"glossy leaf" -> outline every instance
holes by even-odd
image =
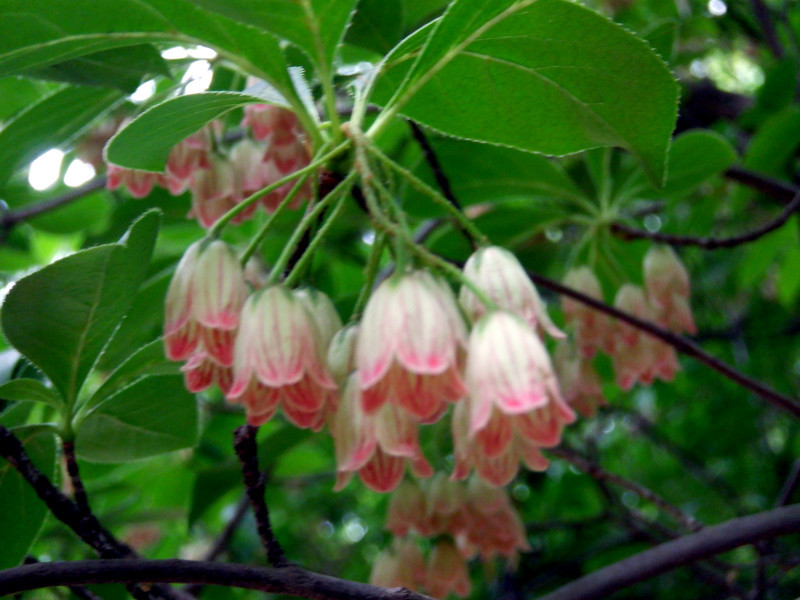
[[[106,151],[107,159],[111,162],[128,168],[152,171],[163,171],[167,158],[172,147],[213,120],[236,108],[253,103],[264,102],[264,99],[248,94],[232,92],[206,92],[173,98],[151,108],[140,115],[117,133],[110,141]]]
[[[47,0],[31,0],[22,4],[16,0],[0,0],[0,27],[5,32],[0,38],[0,76],[38,69],[101,51],[157,41],[169,41],[206,44],[229,56],[257,75],[269,81],[287,98],[294,98],[293,86],[287,72],[283,54],[275,37],[196,6],[186,0],[123,0],[99,3],[89,0],[76,0],[66,3]]]
[[[399,0],[360,0],[350,26],[345,37],[345,42],[357,46],[370,50],[380,54],[385,54],[397,44],[403,36],[403,3]]]
[[[46,98],[17,115],[0,132],[0,190],[15,170],[51,148],[66,144],[73,140],[80,134],[96,119],[119,102],[122,96],[119,91],[94,88],[67,88]]]
[[[128,308],[148,266],[158,227],[159,217],[157,212],[149,212],[133,224],[120,243],[101,246],[82,251],[55,262],[20,280],[9,293],[3,306],[2,326],[7,339],[47,375],[69,404],[74,401],[87,374]]]
[[[355,0],[262,0],[255,2],[248,0],[191,0],[194,4],[223,15],[231,19],[268,32],[288,40],[304,50],[314,62],[326,69],[333,63],[333,58],[345,32],[355,5]]]
[[[562,0],[505,0],[499,1],[461,0],[454,2],[436,26],[412,67],[406,60],[388,69],[377,86],[375,101],[446,134],[545,154],[562,155],[597,146],[621,146],[640,159],[652,180],[659,185],[663,179],[669,138],[675,122],[678,92],[676,82],[661,59],[643,41],[607,19],[576,4]]]
[[[74,84],[116,88],[129,93],[135,92],[145,76],[154,75],[170,76],[169,68],[158,50],[150,44],[140,44],[118,49],[109,49],[25,73],[29,76]]]
[[[15,379],[0,385],[0,399],[15,402],[40,402],[49,405],[58,409],[62,408],[62,400],[56,391],[51,388],[47,387],[40,381],[35,379],[24,378],[22,379]]]
[[[110,397],[88,414],[76,426],[76,451],[81,458],[95,462],[122,462],[139,459],[193,446],[196,442],[198,431],[198,408],[195,396],[186,391],[182,377],[177,375],[155,375],[139,379]]]
[[[3,533],[3,542],[0,546],[0,570],[20,565],[38,535],[47,514],[47,509],[34,490],[8,462],[2,461],[0,465],[0,529]],[[22,427],[12,430],[22,442],[25,449],[35,466],[49,477],[53,476],[55,468],[56,446],[54,436],[39,429]]]

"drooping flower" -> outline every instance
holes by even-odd
[[[210,168],[198,170],[195,174],[190,187],[192,192],[192,208],[188,216],[196,217],[203,227],[209,228],[224,214],[242,200],[242,193],[237,181],[234,165],[229,159],[225,158],[212,156],[209,160]],[[239,222],[252,215],[257,206],[251,205],[233,220]]]
[[[445,598],[450,592],[462,597],[467,597],[472,589],[466,562],[464,558],[451,540],[441,539],[434,546],[428,561],[425,582],[426,589],[434,598]]]
[[[696,334],[696,328],[689,303],[690,291],[690,281],[688,273],[680,259],[671,247],[663,245],[650,247],[644,259],[644,275],[648,298],[652,304],[657,309],[659,322],[672,331]]]
[[[446,409],[448,402],[455,402],[463,396],[464,388],[460,374],[466,335],[466,329],[449,288],[427,272],[416,271],[384,281],[372,295],[366,307],[359,331],[356,354],[363,407],[366,413],[374,415],[388,400],[423,422],[430,423],[438,419]]]
[[[614,340],[613,333],[613,321],[606,315],[576,300],[564,295],[561,300],[566,322],[574,326],[576,340],[584,356],[590,359],[600,347],[609,353],[613,347]],[[582,293],[596,300],[603,301],[603,293],[599,281],[593,272],[587,266],[583,266],[569,270],[564,279],[564,285]]]
[[[426,570],[423,556],[416,544],[410,539],[395,538],[391,547],[381,552],[375,559],[369,580],[369,584],[389,588],[403,587],[409,589],[419,589],[424,586]]]
[[[607,404],[603,396],[601,382],[599,377],[592,364],[591,359],[577,351],[568,341],[559,343],[554,358],[554,364],[564,398],[569,405],[573,407],[583,416],[587,418],[594,417],[599,406],[603,406]]]
[[[234,377],[226,398],[232,401],[245,404],[249,424],[259,425],[271,419],[280,404],[287,418],[299,427],[321,430],[330,403],[335,402],[336,385],[327,369],[320,344],[320,334],[313,318],[300,300],[282,286],[273,286],[260,291],[249,298],[242,309],[241,327],[234,346]]]
[[[167,292],[164,336],[167,356],[172,360],[185,360],[196,354],[204,354],[203,359],[209,359],[226,368],[233,364],[233,344],[240,319],[240,313],[248,293],[239,261],[229,247],[223,242],[202,240],[190,245],[178,265]],[[206,378],[198,373],[194,376],[199,380]],[[198,362],[188,369],[194,369],[200,366]]]
[[[337,464],[337,479],[336,490],[342,489],[356,472],[367,487],[381,493],[392,491],[400,484],[407,462],[416,477],[429,477],[432,473],[432,468],[425,458],[418,443],[417,421],[394,405],[386,404],[373,415],[365,414],[362,405],[357,373],[351,374],[345,384],[340,401],[331,421],[331,433],[334,438]]]
[[[457,538],[463,554],[470,557],[473,552],[479,554],[485,560],[497,555],[503,556],[511,562],[515,563],[519,552],[526,552],[531,550],[526,537],[524,525],[518,513],[514,508],[505,489],[501,487],[491,487],[479,478],[473,478],[468,482],[466,493],[467,517],[463,540]]]
[[[107,171],[107,183],[106,185],[109,190],[115,190],[123,186],[127,188],[131,196],[138,199],[146,197],[151,193],[153,186],[159,182],[160,174],[153,172],[138,170],[124,168],[114,164],[109,164]]]
[[[464,275],[486,294],[498,307],[522,318],[534,329],[538,328],[543,330],[553,337],[560,339],[566,336],[554,324],[547,313],[545,306],[534,285],[517,259],[512,253],[500,247],[492,246],[478,249],[468,260],[464,267]],[[473,322],[477,322],[486,312],[486,307],[467,285],[463,285],[459,295],[459,301],[467,314]]]

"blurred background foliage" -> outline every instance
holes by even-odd
[[[641,261],[650,241],[624,241],[574,222],[574,198],[618,197],[624,221],[650,231],[725,238],[773,218],[782,205],[726,176],[726,169],[739,166],[800,186],[799,7],[795,1],[587,0],[586,4],[648,40],[672,69],[681,85],[679,120],[665,189],[652,188],[630,156],[618,150],[594,150],[556,160],[432,135],[431,140],[456,194],[491,239],[512,249],[531,270],[560,280],[570,266],[591,263],[602,280],[609,303],[622,281],[641,283]],[[73,62],[24,77],[0,77],[0,189],[6,214],[75,192],[77,201],[11,225],[0,214],[0,280],[4,295],[21,276],[81,248],[118,240],[136,216],[155,206],[165,213],[150,270],[100,368],[107,371],[161,332],[163,299],[172,269],[187,245],[205,232],[186,216],[190,200],[158,190],[142,201],[102,188],[87,159],[87,136],[106,120],[136,113],[177,86],[243,90],[244,78],[229,65],[195,48],[142,45],[133,55],[109,51],[107,77]],[[597,360],[609,406],[566,430],[565,442],[609,471],[644,485],[706,525],[773,507],[800,453],[798,422],[695,361],[683,358],[676,380],[622,392],[614,383],[610,360]],[[243,413],[214,391],[200,395],[200,437],[196,448],[123,464],[80,464],[94,510],[104,524],[147,557],[203,557],[236,513],[243,496],[239,468],[231,449],[232,430],[243,422]],[[499,564],[472,564],[473,597],[530,598],[685,531],[656,507],[631,492],[595,480],[556,458],[546,473],[523,473],[509,486],[534,548],[512,573]],[[777,232],[748,245],[711,252],[693,248],[680,249],[693,283],[692,303],[703,349],[776,389],[797,397],[800,372],[800,240],[794,218]],[[274,528],[290,560],[314,570],[365,582],[373,559],[391,540],[383,527],[388,500],[354,481],[338,494],[333,492],[335,464],[330,436],[297,431],[279,418],[262,428],[259,438]],[[615,598],[699,599],[741,597],[779,600],[800,595],[800,542],[791,535],[761,548],[748,546],[691,568],[685,567],[618,593]],[[310,270],[311,281],[332,297],[345,317],[358,295],[371,232],[369,219],[352,202]],[[357,15],[341,50],[341,64],[375,60],[415,27],[438,15],[445,3],[417,0],[362,0],[363,18]],[[80,559],[92,554],[49,515],[28,553],[41,560]],[[431,184],[434,180],[407,128],[400,121],[381,136],[380,144]],[[266,562],[249,512],[223,551],[226,560],[259,564]],[[47,407],[0,401],[0,423],[17,426],[48,421]],[[432,250],[462,261],[470,250],[457,231],[445,225],[427,238]],[[425,450],[438,469],[451,468],[446,423],[423,432]],[[292,211],[281,218],[262,255],[267,265],[276,257],[301,215]],[[0,379],[41,376],[8,345],[0,356]],[[411,189],[403,191],[404,202],[414,226],[442,214]],[[229,242],[243,244],[264,220],[260,216],[225,234]],[[260,595],[242,590],[206,588],[203,599],[246,599]],[[38,447],[38,465],[64,480],[50,450]],[[25,111],[41,111],[36,127],[15,128],[15,119]],[[107,600],[126,597],[122,585],[91,588]],[[545,295],[553,317],[563,323],[557,297]],[[157,412],[172,398],[153,396],[150,409]],[[66,598],[68,591],[37,592],[37,598]],[[14,551],[0,546],[0,562],[6,567]],[[226,116],[228,126],[238,127],[240,111]],[[304,64],[304,57],[288,48],[294,64]],[[0,533],[6,541],[25,523]]]

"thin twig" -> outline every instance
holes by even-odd
[[[650,502],[669,515],[678,523],[690,531],[699,531],[703,525],[651,490],[639,484],[614,473],[608,472],[600,466],[571,449],[562,446],[546,450],[551,454],[568,462],[597,480],[608,482],[633,492],[642,499]]]
[[[127,559],[138,558],[137,554],[128,546],[114,537],[110,532],[103,527],[93,513],[85,513],[71,500],[57,489],[50,481],[32,462],[19,439],[8,429],[0,424],[0,455],[9,462],[31,486],[39,497],[58,520],[65,524],[104,559],[121,558]],[[148,591],[141,589],[131,589],[132,594],[139,600],[148,600],[154,597],[167,598],[173,600],[181,600],[188,597],[179,591],[162,586],[157,586]]]
[[[795,490],[800,482],[800,459],[796,459],[793,464],[791,470],[784,483],[778,497],[775,502],[775,506],[776,508],[784,506],[788,504]]]
[[[800,506],[794,505],[733,519],[718,525],[707,527],[700,531],[659,545],[601,569],[570,583],[538,600],[596,600],[607,597],[616,591],[684,565],[719,554],[743,545],[751,544],[764,539],[800,532]]]
[[[755,15],[759,23],[764,40],[772,53],[776,57],[781,59],[784,55],[784,50],[776,30],[774,19],[767,4],[762,0],[751,0],[751,4]]]
[[[695,246],[710,250],[725,248],[731,248],[755,241],[780,228],[788,221],[792,214],[800,208],[800,192],[799,190],[792,200],[777,217],[760,227],[741,235],[723,238],[684,236],[658,232],[651,232],[630,227],[620,223],[613,223],[610,227],[611,231],[619,237],[626,240],[641,239],[646,239],[678,246]]]
[[[83,185],[63,194],[45,201],[5,212],[0,219],[0,229],[5,230],[9,230],[19,223],[64,206],[89,194],[106,186],[106,176],[100,176],[95,178]]]
[[[574,299],[601,312],[609,315],[634,327],[670,345],[680,352],[697,360],[776,406],[795,416],[800,418],[800,405],[795,400],[772,389],[760,382],[740,372],[729,365],[709,354],[692,341],[649,322],[622,311],[548,278],[528,271],[529,277],[538,285]]]
[[[120,560],[114,559],[55,562],[27,565],[0,571],[0,595],[64,585],[147,582],[160,583],[194,583],[248,589],[320,600],[431,600],[427,597],[404,588],[384,588],[310,572],[295,566],[280,568],[266,568],[247,565],[175,559],[159,560]]]
[[[280,545],[272,530],[268,508],[265,499],[265,478],[259,469],[258,462],[256,437],[258,428],[248,424],[238,427],[234,434],[234,449],[241,463],[243,479],[247,495],[253,508],[259,535],[266,551],[268,560],[272,566],[284,568],[290,565],[286,558]]]
[[[75,446],[73,441],[64,441],[62,446],[67,472],[70,478],[74,501],[78,507],[85,515],[91,513],[87,495],[80,474],[75,453]]]
[[[737,166],[727,169],[724,173],[725,177],[731,180],[761,192],[783,203],[790,203],[798,191],[797,187],[785,182],[746,168]]]

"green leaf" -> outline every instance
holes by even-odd
[[[396,45],[403,37],[403,8],[401,0],[360,0],[350,27],[345,38],[345,42],[384,55]]]
[[[542,156],[507,148],[447,138],[431,140],[435,153],[440,162],[443,171],[448,178],[456,198],[465,205],[501,199],[516,196],[547,196],[566,200],[586,197],[556,161]],[[430,208],[422,214],[414,208],[430,207],[431,201],[428,197],[409,190],[405,204],[411,211],[428,216],[442,213],[431,213]],[[422,162],[416,170],[416,174],[431,185],[435,185],[428,163]]]
[[[38,102],[45,96],[52,92],[51,88],[53,84],[16,77],[5,77],[0,79],[0,95],[3,99],[0,109],[0,121],[6,121],[17,113],[25,109]]]
[[[190,528],[212,505],[229,491],[242,483],[241,467],[237,461],[230,460],[199,471],[196,475],[192,492],[190,510],[188,516],[188,524]]]
[[[213,120],[236,108],[253,103],[264,102],[264,99],[249,94],[234,92],[207,92],[182,96],[168,100],[147,110],[114,135],[106,149],[106,155],[110,162],[129,168],[151,171],[163,171],[167,158],[172,147]]]
[[[800,107],[792,106],[776,114],[765,122],[751,140],[745,155],[744,164],[748,168],[768,174],[779,175],[784,174],[788,161],[793,158],[797,149],[800,145]]]
[[[42,402],[58,409],[62,408],[63,401],[56,391],[51,388],[46,387],[41,381],[34,379],[24,378],[11,380],[4,384],[0,385],[0,399],[15,402]]]
[[[135,92],[145,76],[154,75],[171,76],[169,68],[158,50],[150,44],[140,44],[131,46],[100,51],[83,57],[70,60],[27,72],[26,75],[38,78],[65,82],[74,84],[116,88],[129,93]]]
[[[94,88],[68,88],[51,95],[15,116],[0,133],[0,190],[15,170],[51,148],[67,144],[78,136],[98,117],[118,103],[122,96],[119,91]]]
[[[356,0],[262,0],[255,2],[248,0],[191,0],[194,4],[227,17],[231,19],[268,32],[292,42],[306,52],[315,63],[325,71],[332,65],[337,48],[341,41],[350,19]]]
[[[389,116],[397,112],[449,135],[551,155],[563,155],[598,146],[621,146],[635,155],[656,185],[664,179],[666,153],[676,117],[678,86],[664,63],[642,40],[598,14],[566,0],[456,0],[437,24],[414,64],[409,68],[409,61],[398,62],[379,78],[374,101],[385,106]]]
[[[186,390],[181,375],[155,375],[142,378],[108,398],[76,425],[76,451],[80,457],[93,462],[125,462],[194,446],[197,440],[198,428],[198,409],[195,396]]]
[[[86,403],[85,410],[89,412],[95,409],[115,393],[139,379],[145,376],[160,375],[180,375],[180,365],[166,359],[164,353],[163,342],[159,339],[143,346],[135,352],[115,370],[109,376]]]
[[[31,487],[7,461],[1,461],[0,466],[0,529],[3,533],[3,542],[0,546],[0,570],[20,565],[38,535],[47,514],[47,508]],[[23,427],[12,430],[20,439],[35,466],[51,478],[55,471],[56,444],[54,436],[37,429]]]
[[[724,137],[712,131],[700,130],[693,130],[684,133],[674,139],[669,156],[667,172],[667,180],[663,188],[659,189],[649,185],[643,173],[639,178],[640,185],[650,189],[641,194],[645,197],[681,196],[694,189],[712,177],[720,174],[739,160],[736,151]]]
[[[159,217],[157,211],[151,211],[135,222],[120,243],[97,247],[82,251],[55,262],[20,280],[9,293],[3,306],[2,327],[8,341],[39,367],[50,379],[69,405],[73,404],[83,382],[101,350],[127,310],[148,266],[158,227]]]
[[[187,0],[121,0],[99,3],[92,0],[73,0],[69,2],[53,2],[49,0],[31,0],[22,4],[17,0],[0,0],[0,29],[5,33],[0,38],[0,76],[40,69],[100,51],[158,41],[175,41],[185,43],[201,43],[214,48],[250,72],[268,81],[296,106],[300,106],[287,71],[285,60],[277,39],[250,26],[235,22],[215,13],[203,10]]]

